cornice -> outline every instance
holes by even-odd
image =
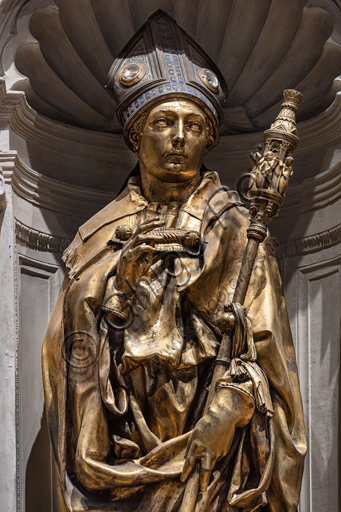
[[[0,121],[8,121],[13,131],[25,140],[39,146],[66,154],[71,154],[93,159],[94,162],[103,159],[103,155],[110,161],[114,162],[117,167],[132,168],[136,161],[132,153],[127,150],[122,135],[118,133],[97,132],[89,129],[73,127],[59,122],[53,121],[39,114],[28,105],[23,92],[11,91],[6,92],[5,80],[0,80]],[[341,141],[340,131],[341,117],[341,93],[337,93],[335,100],[331,106],[323,113],[303,122],[298,123],[298,128],[300,143],[295,152],[295,160],[306,161],[306,166],[312,165],[314,154],[318,148],[329,146]],[[262,132],[221,136],[219,148],[207,157],[208,167],[212,163],[213,167],[217,165],[225,168],[227,162],[230,168],[239,167],[247,169],[250,163],[248,155],[262,140]]]
[[[71,240],[59,237],[54,236],[50,234],[42,232],[25,225],[19,220],[15,219],[15,225],[16,239],[22,242],[28,246],[37,250],[49,252],[62,254],[69,244],[70,244]]]
[[[341,242],[341,224],[340,224],[330,229],[317,234],[294,240],[287,242],[279,247],[276,251],[279,259],[285,257],[296,256],[314,252],[331,247]]]
[[[295,153],[314,151],[318,147],[329,145],[333,142],[340,139],[340,135],[339,131],[341,116],[341,92],[338,92],[335,97],[334,101],[329,108],[320,114],[308,120],[298,123],[300,142],[299,146]]]
[[[301,215],[316,210],[323,208],[339,200],[341,196],[341,161],[328,170],[311,178],[294,185],[289,185],[286,195],[287,197],[285,202],[281,209],[279,218]]]
[[[90,189],[67,184],[42,175],[24,164],[15,151],[0,152],[0,165],[5,182],[11,182],[15,193],[32,204],[40,208],[44,208],[64,214],[86,219],[97,212],[114,199],[114,194],[96,191]],[[341,195],[341,161],[332,168],[310,179],[289,187],[287,193],[287,198],[280,212],[280,218],[300,215],[323,208],[340,199]]]
[[[38,207],[47,209],[67,215],[78,217],[82,219],[87,219],[98,211],[114,199],[113,194],[96,191],[63,183],[44,176],[25,165],[20,159],[15,151],[10,151],[6,152],[0,152],[0,165],[5,181],[11,182],[14,192],[25,200]]]
[[[7,120],[15,132],[27,141],[44,148],[50,148],[61,153],[84,157],[95,163],[105,159],[114,165],[115,169],[132,167],[134,163],[133,156],[131,162],[127,162],[123,139],[117,135],[76,128],[54,122],[38,114],[27,104],[24,93],[12,91],[6,92],[5,82],[0,80],[0,120]],[[7,171],[13,170],[12,184],[16,193],[36,206],[87,219],[115,198],[115,194],[70,184],[44,176],[25,165],[14,151],[9,152],[0,152],[0,164],[4,169],[5,181]],[[311,178],[289,186],[285,203],[280,212],[281,217],[297,216],[326,206],[338,200],[341,196],[341,161],[332,168]],[[299,124],[301,144],[297,150],[307,154],[320,145],[330,144],[341,138],[339,127],[341,123],[341,94],[338,94],[332,106],[325,112],[314,118]],[[260,133],[221,137],[222,153],[224,153],[224,146],[229,143],[225,150],[232,165],[241,155],[246,156],[260,138]]]
[[[51,120],[43,116],[30,107],[26,100],[25,93],[20,91],[6,91],[6,83],[4,79],[0,79],[0,121],[7,121],[15,133],[29,142],[65,152],[67,147],[74,153],[79,148],[83,157],[87,152],[90,156],[96,150],[98,158],[98,151],[105,152],[110,155],[117,155],[117,141],[119,145],[125,147],[121,134],[98,132],[90,129],[73,127],[56,121]]]
[[[329,108],[322,113],[310,119],[298,123],[297,128],[300,142],[295,152],[295,162],[299,155],[309,153],[317,148],[332,144],[333,142],[341,140],[340,132],[341,112],[341,93],[337,92],[334,101]],[[263,131],[235,135],[221,136],[219,144],[219,148],[230,155],[232,155],[232,159],[246,157],[249,159],[248,155],[252,149],[263,143]]]
[[[24,108],[23,104],[26,102],[24,93],[20,91],[9,91],[7,92],[6,88],[6,84],[4,79],[0,79],[0,100],[1,104],[0,115],[0,121],[10,121],[17,107],[21,106],[22,110]]]
[[[330,229],[317,234],[290,241],[280,246],[277,252],[279,258],[294,256],[310,253],[331,247],[341,242],[341,224]],[[43,251],[62,253],[67,247],[72,240],[55,236],[32,228],[15,219],[16,236],[18,240],[33,248]]]

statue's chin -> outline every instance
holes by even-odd
[[[168,183],[181,183],[190,182],[196,178],[200,176],[200,169],[193,169],[192,165],[189,169],[188,162],[164,162],[160,165],[145,165],[145,163],[140,161],[140,168],[141,174],[155,178],[163,182]]]
[[[171,182],[182,182],[192,180],[197,173],[192,170],[188,170],[184,164],[185,163],[181,163],[170,162],[165,165],[164,169],[160,172],[159,177],[162,181]]]
[[[183,183],[191,181],[193,179],[193,175],[189,175],[185,173],[181,172],[171,171],[166,171],[158,178],[162,181],[166,183]]]
[[[165,165],[165,172],[168,172],[172,174],[176,174],[185,173],[186,171],[186,167],[183,163],[179,162],[170,162]]]

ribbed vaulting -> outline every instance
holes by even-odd
[[[225,107],[225,120],[221,134],[250,132],[266,129],[277,114],[283,89],[296,88],[305,95],[300,107],[299,120],[307,119],[325,110],[334,100],[336,91],[341,89],[341,81],[333,80],[341,74],[341,47],[330,38],[334,24],[332,16],[320,6],[307,6],[306,0],[215,0],[205,1],[189,0],[185,2],[176,0],[56,0],[54,4],[37,8],[30,20],[30,31],[35,40],[22,45],[16,52],[15,64],[24,79],[14,87],[26,92],[27,101],[38,112],[52,119],[73,125],[101,131],[119,132],[120,128],[115,118],[115,103],[103,88],[111,64],[122,47],[154,11],[160,8],[173,17],[205,50],[219,66],[228,84],[229,94]]]

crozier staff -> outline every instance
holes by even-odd
[[[216,383],[212,405],[207,412],[203,411],[222,334],[217,323],[224,305],[231,302],[246,243],[248,216],[235,193],[222,188],[217,173],[205,169],[202,164],[204,155],[218,143],[222,111],[220,105],[227,93],[224,78],[204,52],[166,15],[158,10],[136,34],[113,65],[108,84],[118,101],[118,116],[123,125],[125,140],[138,157],[139,167],[120,196],[82,226],[63,258],[68,272],[43,345],[43,370],[47,415],[58,468],[62,511],[178,512],[190,472],[200,462],[200,491],[195,512],[254,511],[261,507],[270,512],[291,512],[297,509],[305,448],[305,437],[294,352],[278,270],[269,238],[261,245],[245,301],[246,310],[236,307],[234,313],[237,321],[231,367]]]

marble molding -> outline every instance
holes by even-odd
[[[34,111],[28,104],[23,93],[6,90],[6,84],[3,79],[0,83],[0,122],[9,123],[12,143],[17,148],[22,163],[38,172],[40,176],[55,180],[55,188],[58,189],[58,180],[62,184],[78,186],[93,191],[94,208],[83,217],[88,217],[111,200],[118,192],[125,178],[136,163],[136,158],[126,147],[122,137],[117,137],[112,134],[76,128],[71,126],[57,124]],[[341,136],[338,128],[341,121],[341,93],[336,95],[334,102],[328,110],[309,120],[298,123],[300,143],[295,153],[295,165],[292,183],[300,183],[324,171],[329,172],[330,167],[338,162],[341,145]],[[224,184],[233,187],[241,174],[251,169],[252,163],[248,153],[255,151],[262,142],[262,134],[257,132],[247,134],[222,137],[218,147],[207,155],[205,162],[208,167],[219,171]],[[44,155],[41,154],[40,147],[44,147]]]
[[[291,256],[296,256],[317,251],[331,247],[341,242],[341,224],[320,233],[298,239],[292,240],[281,245],[276,250],[276,254],[279,259]],[[57,253],[61,255],[72,240],[63,238],[47,233],[43,232],[27,226],[20,221],[16,219],[15,223],[16,239],[23,244],[33,248],[39,251],[46,251],[52,253]]]
[[[283,244],[284,245],[279,246],[276,252],[279,259],[291,256],[296,256],[317,251],[331,247],[341,242],[341,224],[325,231],[299,239],[292,240]]]
[[[50,234],[42,232],[33,228],[27,226],[21,222],[15,219],[16,239],[21,242],[30,247],[32,247],[40,251],[55,252],[61,254],[66,248],[72,240],[54,236]]]

